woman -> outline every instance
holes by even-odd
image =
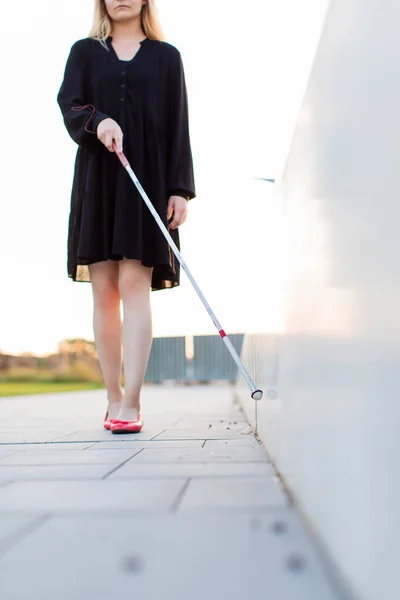
[[[93,291],[95,340],[108,397],[108,406],[104,427],[114,433],[139,432],[143,425],[140,413],[140,394],[152,342],[150,291],[179,286],[180,268],[169,246],[114,151],[124,151],[138,178],[179,247],[178,228],[186,219],[188,201],[196,196],[188,120],[188,106],[184,72],[180,53],[175,47],[163,41],[156,13],[155,0],[95,0],[95,18],[89,38],[76,42],[71,49],[58,99],[68,133],[78,145],[73,184],[68,239],[68,275],[75,281],[91,281]],[[124,360],[124,395],[121,388],[122,349]],[[123,324],[120,315],[120,299],[123,303]]]

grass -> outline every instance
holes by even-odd
[[[24,395],[28,395],[77,391],[91,390],[104,388],[103,384],[88,382],[65,382],[43,381],[10,381],[2,380],[0,383],[0,397],[6,397]]]

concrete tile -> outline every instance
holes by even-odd
[[[145,449],[149,448],[161,450],[171,448],[201,448],[205,440],[186,440],[158,441],[157,439],[152,441],[146,441],[140,440],[132,441],[124,439],[125,440],[118,441],[119,437],[116,437],[115,441],[105,442],[99,442],[88,448],[88,451],[99,450],[122,449],[138,449],[136,448]]]
[[[45,443],[36,443],[14,444],[0,446],[0,457],[4,448],[9,448],[11,452],[15,453],[18,452],[26,452],[30,450],[35,452],[44,451],[52,451],[61,450],[70,451],[85,450],[92,442],[80,443],[67,443],[47,442]],[[8,452],[8,449],[3,451]]]
[[[167,428],[170,429],[175,429],[188,430],[194,428],[200,430],[204,429],[206,430],[214,428],[218,430],[236,430],[240,431],[248,427],[248,422],[243,419],[239,420],[233,420],[207,419],[203,421],[187,420],[180,421]]]
[[[160,477],[164,478],[179,477],[196,477],[251,476],[273,477],[275,473],[273,467],[269,464],[265,462],[249,463],[251,462],[236,463],[232,462],[196,463],[149,463],[145,464],[136,462],[133,460],[120,468],[111,475],[109,479],[134,479],[138,477]],[[242,485],[246,485],[245,478]]]
[[[25,600],[30,597],[45,600],[87,600],[92,597],[98,600],[130,596],[152,600],[159,598],[166,600],[220,600],[225,597],[234,600],[264,596],[275,600],[338,600],[324,577],[318,557],[299,527],[294,516],[288,510],[259,515],[236,514],[233,527],[230,515],[206,516],[169,516],[112,517],[98,518],[88,515],[83,518],[54,518],[8,552],[0,562],[0,575],[2,595],[6,600]],[[288,569],[288,563],[292,555],[298,557],[304,567],[296,571]],[[272,533],[276,522],[285,524],[285,532],[281,534]]]
[[[242,448],[256,448],[261,450],[265,454],[266,454],[264,450],[253,436],[245,436],[243,435],[239,438],[230,439],[222,440],[212,440],[208,439],[205,444],[205,448],[210,451],[221,450],[219,449]]]
[[[52,435],[60,435],[72,432],[78,428],[80,420],[71,421],[66,419],[58,422],[54,419],[52,419],[45,423],[41,420],[36,419],[28,412],[26,417],[22,422],[20,418],[16,421],[6,422],[1,430],[0,435],[9,435],[18,433],[22,435],[31,435],[39,432],[45,435],[51,434]]]
[[[87,450],[67,451],[62,450],[54,451],[49,450],[48,452],[30,450],[26,452],[15,454],[0,461],[0,468],[9,465],[67,465],[78,464],[82,465],[97,464],[119,464],[132,457],[140,451],[140,446],[136,449],[104,450],[98,450],[91,452]]]
[[[0,513],[0,548],[2,543],[10,538],[23,528],[33,522],[37,517],[30,515],[21,515],[9,514],[5,515]]]
[[[206,429],[198,430],[194,428],[189,430],[170,429],[157,436],[157,440],[185,440],[198,439],[231,439],[235,438],[240,439],[244,436],[242,433],[231,430],[226,430]]]
[[[242,431],[244,431],[248,426],[248,424],[224,425],[208,423],[202,424],[191,423],[187,423],[180,425],[175,424],[169,427],[165,427],[164,429],[171,432],[172,431],[176,432],[185,431],[193,431],[202,434],[204,438],[207,438],[209,433],[212,433],[214,435],[222,436],[234,434],[242,435]]]
[[[22,444],[27,443],[46,442],[51,441],[57,439],[62,436],[68,436],[74,433],[70,431],[59,432],[46,432],[38,430],[36,431],[29,431],[25,433],[21,432],[10,433],[6,433],[0,434],[0,444],[11,443],[15,443]]]
[[[157,480],[143,479],[133,484],[129,481],[64,481],[16,482],[9,486],[0,489],[0,513],[6,511],[56,511],[66,512],[87,511],[91,513],[96,512],[124,511],[169,510],[181,489],[185,480]]]
[[[203,448],[174,448],[160,449],[148,448],[137,454],[133,460],[135,463],[196,462],[267,462],[267,457],[260,449],[252,448],[239,448],[235,447],[218,449],[211,451],[206,446]],[[12,461],[13,457],[8,460]]]
[[[272,468],[266,459],[254,462],[260,451],[239,410],[232,406],[232,388],[215,387],[187,388],[145,386],[143,393],[145,428],[140,435],[114,436],[102,429],[105,401],[105,390],[4,400],[0,401],[0,450],[8,462],[12,457],[8,442],[22,442],[14,448],[26,452],[31,465],[3,464],[1,471],[20,479],[12,483],[0,473],[0,531],[2,517],[10,526],[7,551],[0,560],[0,596],[6,600],[55,600],[100,600],[135,594],[146,599],[183,600],[215,600],[259,597],[265,589],[271,600],[334,600],[323,581],[323,572],[273,476]],[[133,458],[120,467],[121,453],[133,454],[142,447],[148,452],[158,453],[158,461],[142,462]],[[291,571],[287,565],[291,556],[298,557],[306,567]],[[43,513],[56,514],[55,518],[45,522]],[[42,524],[36,529],[28,519],[36,519]],[[203,462],[203,456],[212,454],[218,457]],[[193,458],[203,445],[206,453]],[[33,447],[44,441],[54,442]],[[274,519],[276,533],[271,532]],[[107,480],[95,480],[106,475]]]
[[[110,472],[112,465],[108,464],[89,464],[61,465],[35,465],[23,466],[13,465],[0,467],[0,478],[4,478],[9,481],[34,480],[52,480],[54,481],[66,479],[71,480],[89,480],[93,479],[98,480]],[[1,499],[0,501],[0,510],[1,508]]]
[[[199,414],[190,414],[180,415],[176,424],[181,425],[185,423],[189,424],[191,426],[194,424],[203,425],[207,425],[210,423],[221,425],[227,425],[235,423],[247,425],[247,421],[242,411],[238,410],[237,412],[231,413],[228,412],[216,414],[211,414],[206,411],[204,411]]]
[[[8,457],[12,456],[18,453],[18,450],[4,451],[0,450],[0,464],[1,466],[1,461]]]
[[[286,497],[278,484],[266,478],[247,478],[245,479],[235,477],[221,479],[211,478],[207,479],[203,478],[192,479],[179,506],[179,510],[195,509],[199,510],[222,509],[226,510],[233,509],[267,509],[287,505],[288,501]]]
[[[100,429],[96,430],[86,430],[77,432],[64,436],[57,441],[70,442],[74,441],[79,442],[96,442],[109,441],[114,439],[117,437],[108,431]],[[118,441],[128,440],[132,441],[132,439],[148,441],[162,433],[163,428],[151,430],[147,429],[138,434],[118,434]]]
[[[6,479],[8,478],[0,477],[0,488],[8,485],[13,482],[11,481],[13,480]]]

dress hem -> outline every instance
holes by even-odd
[[[177,273],[170,263],[163,263],[149,264],[137,257],[133,257],[121,255],[121,258],[112,258],[90,259],[90,262],[81,262],[74,264],[72,270],[68,268],[68,276],[73,282],[80,283],[91,283],[89,271],[88,267],[92,264],[109,261],[120,262],[124,259],[139,261],[145,268],[153,268],[153,275],[151,287],[151,291],[160,291],[164,289],[171,289],[180,286],[180,281],[179,268]],[[171,275],[162,277],[160,273],[157,278],[154,277],[155,271],[160,269],[170,269]],[[86,267],[89,276],[84,278],[78,276],[79,267],[84,268]],[[160,285],[153,285],[157,279]]]

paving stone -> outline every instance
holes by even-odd
[[[7,465],[41,465],[45,464],[49,465],[80,464],[120,464],[140,452],[141,448],[136,449],[98,450],[90,452],[86,450],[69,451],[61,450],[44,452],[31,450],[10,456],[0,461],[0,468]]]
[[[0,514],[0,548],[3,543],[14,535],[23,528],[36,520],[37,516],[28,515]],[[1,582],[0,584],[0,591],[1,589]]]
[[[221,431],[230,430],[239,431],[239,432],[248,427],[248,422],[244,420],[231,420],[233,421],[228,420],[222,421],[222,423],[220,419],[212,420],[214,419],[207,419],[203,421],[198,421],[188,420],[180,421],[169,426],[168,429],[181,430],[186,430],[195,429],[199,431],[205,429],[206,431],[210,428],[214,428]]]
[[[63,481],[17,482],[0,489],[0,513],[6,511],[20,511],[31,510],[73,512],[79,511],[102,512],[124,510],[122,511],[170,510],[184,483],[183,479],[158,480],[142,479],[133,485],[130,481]]]
[[[215,450],[219,450],[225,448],[256,448],[260,450],[266,455],[266,452],[253,436],[245,436],[243,435],[239,438],[230,439],[222,440],[212,440],[208,439],[205,444],[205,448],[212,451]]]
[[[231,517],[226,515],[189,517],[184,515],[178,517],[114,517],[54,518],[11,549],[0,562],[0,575],[2,595],[6,600],[25,600],[30,597],[45,600],[79,600],[136,597],[152,600],[158,598],[169,600],[209,600],[259,598],[266,594],[272,600],[335,600],[336,597],[325,580],[317,555],[298,526],[295,517],[288,511],[272,511],[265,515],[236,514],[233,527]],[[274,523],[285,522],[285,534],[274,533]],[[296,562],[293,557],[297,559],[298,569],[290,569],[288,565]]]
[[[189,430],[170,429],[157,436],[157,440],[175,440],[208,439],[230,439],[235,438],[240,439],[244,436],[242,433],[237,431],[224,429],[225,430],[218,430],[215,428],[198,430],[194,428]]]
[[[45,435],[50,434],[60,436],[60,435],[70,433],[79,428],[80,420],[72,421],[68,421],[67,419],[60,421],[53,418],[46,423],[41,420],[36,419],[28,413],[29,416],[22,421],[18,418],[17,425],[13,425],[5,423],[0,433],[0,435],[8,435],[15,434],[30,435],[38,433]]]
[[[198,433],[205,434],[203,437],[207,437],[207,434],[211,433],[221,436],[233,434],[242,435],[242,431],[243,431],[249,426],[246,423],[233,425],[233,424],[220,425],[220,423],[216,423],[208,422],[210,423],[198,424],[194,423],[176,424],[164,428],[165,430],[170,431],[178,432],[183,431],[194,431]]]
[[[266,476],[273,477],[275,473],[273,467],[269,464],[265,462],[260,462],[252,463],[248,462],[236,463],[232,462],[196,463],[138,463],[133,460],[124,465],[111,475],[109,479],[134,479],[138,477],[162,477],[166,478],[175,477],[208,477],[213,476],[217,477],[230,476]],[[242,485],[246,486],[246,480],[244,480]]]
[[[267,462],[267,456],[260,449],[252,448],[239,448],[235,447],[210,450],[201,447],[199,448],[172,448],[162,449],[148,448],[136,455],[133,461],[137,463],[191,462]],[[12,456],[9,460],[13,460]]]
[[[152,441],[137,440],[135,441],[125,440],[118,441],[118,436],[115,441],[105,442],[98,442],[88,448],[89,451],[98,450],[121,449],[138,449],[136,448],[145,449],[149,448],[163,450],[170,448],[201,448],[205,440],[186,440],[158,441],[157,439]]]
[[[335,600],[327,586],[323,570],[276,480],[272,466],[243,419],[243,413],[232,405],[232,387],[197,387],[144,386],[142,398],[145,416],[145,429],[138,435],[114,436],[102,428],[105,405],[105,390],[8,399],[0,401],[0,526],[6,522],[3,535],[6,541],[0,549],[0,597],[5,600],[81,600],[136,596],[151,600],[205,600],[260,598],[265,591],[271,600]]]
[[[64,442],[85,442],[89,443],[114,440],[117,437],[119,441],[127,440],[128,441],[132,441],[132,439],[149,441],[163,432],[163,428],[151,430],[147,429],[138,434],[119,434],[116,436],[110,432],[100,428],[96,430],[84,430],[69,434],[58,440]]]
[[[36,443],[14,444],[0,446],[0,456],[2,455],[3,449],[9,448],[10,453],[25,452],[31,450],[36,452],[41,451],[51,451],[60,450],[71,451],[84,450],[90,446],[91,446],[91,442],[81,443],[67,443],[48,442],[44,443]],[[4,450],[5,454],[9,450]]]
[[[0,464],[1,466],[1,461],[6,458],[13,455],[17,454],[18,450],[4,451],[0,450]]]
[[[73,431],[56,432],[30,431],[25,433],[21,432],[11,433],[6,433],[0,434],[0,444],[17,443],[19,444],[41,442],[47,442],[55,440],[63,436],[63,437],[73,435]]]
[[[0,467],[0,477],[6,481],[37,480],[53,480],[53,481],[66,479],[73,480],[80,480],[101,479],[112,469],[112,465],[108,464],[102,464],[48,465],[44,464],[42,465],[35,465],[23,466],[13,465]],[[1,508],[1,499],[0,501],[0,510]]]
[[[215,414],[201,413],[197,415],[192,414],[188,414],[181,416],[176,422],[177,426],[185,423],[191,425],[207,425],[210,423],[221,425],[240,424],[246,426],[248,423],[242,412],[238,411],[229,415],[230,414],[225,413]]]
[[[207,510],[218,509],[266,509],[285,505],[289,502],[280,487],[276,482],[263,478],[247,478],[244,482],[243,478],[234,477],[221,479],[211,478],[197,478],[191,480],[180,504],[180,510],[193,509]]]

